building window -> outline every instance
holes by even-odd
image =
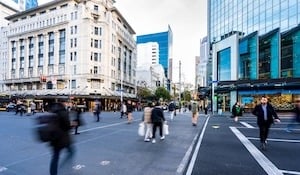
[[[217,79],[220,81],[224,81],[231,80],[231,75],[230,77],[231,69],[230,63],[231,49],[229,48],[223,50],[218,52],[217,57],[217,75],[218,75]]]
[[[50,32],[49,34],[48,32],[49,42],[48,40],[49,45],[48,60],[48,64],[50,65],[54,64],[54,32]]]
[[[98,67],[96,66],[94,66],[94,74],[98,74]]]
[[[65,34],[65,30],[60,30],[59,33],[60,33],[59,42],[59,64],[64,64],[65,62],[65,40],[66,42]]]

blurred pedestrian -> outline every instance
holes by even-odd
[[[31,112],[33,116],[36,112],[36,105],[32,100],[31,104],[30,102]]]
[[[100,101],[96,101],[95,105],[94,114],[96,118],[96,122],[99,122],[100,120],[100,116],[102,108],[101,102]]]
[[[286,131],[288,132],[292,132],[295,126],[295,125],[300,123],[300,98],[299,98],[295,100],[295,106],[293,110],[294,114],[292,115],[294,115],[292,119],[291,118],[291,122],[287,125]]]
[[[121,105],[120,114],[121,114],[120,118],[123,118],[124,115],[126,115],[127,109],[125,102],[122,102]]]
[[[205,114],[207,117],[208,111],[208,106],[205,106],[204,109]]]
[[[144,140],[145,142],[149,142],[152,137],[152,126],[153,128],[151,119],[152,103],[150,102],[145,106],[143,114],[143,121],[146,127],[146,130]]]
[[[237,102],[233,105],[232,110],[232,117],[233,117],[235,122],[239,121],[238,120],[238,117],[242,116],[243,109],[242,108],[239,102]]]
[[[193,126],[197,126],[198,118],[198,106],[197,102],[192,102],[191,106],[192,118],[192,124]]]
[[[53,103],[50,108],[50,112],[54,113],[58,116],[57,123],[57,129],[56,134],[54,139],[50,141],[50,144],[52,148],[52,156],[50,166],[50,175],[57,175],[58,173],[58,166],[60,154],[63,149],[66,148],[68,153],[64,160],[62,161],[61,166],[62,167],[67,164],[72,162],[71,161],[73,157],[74,151],[74,149],[72,143],[71,137],[69,134],[71,128],[70,123],[69,116],[68,112],[65,107],[62,103]]]
[[[256,105],[252,113],[254,115],[257,117],[257,123],[259,127],[260,133],[260,137],[261,147],[264,151],[266,149],[267,139],[270,127],[274,122],[273,116],[275,118],[275,122],[280,122],[280,120],[271,104],[268,101],[267,97],[263,96],[261,98],[261,103]]]
[[[156,102],[155,106],[152,110],[151,115],[151,120],[153,125],[152,134],[152,143],[156,143],[155,136],[156,138],[156,131],[157,127],[159,127],[159,131],[161,138],[159,139],[164,140],[165,138],[165,136],[163,134],[163,125],[165,121],[164,113],[160,106],[160,103],[158,102]]]
[[[83,111],[84,113],[84,108],[76,107],[76,110],[75,119],[73,120],[74,124],[74,134],[76,135],[80,134],[78,131],[79,125],[80,127],[83,123],[81,118]]]
[[[170,115],[170,120],[173,121],[175,109],[175,105],[173,101],[171,101],[168,107],[168,108]]]
[[[128,100],[127,103],[127,114],[128,124],[130,124],[131,123],[133,119],[132,113],[134,109],[134,108],[131,101],[132,100]]]

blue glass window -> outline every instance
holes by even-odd
[[[230,66],[231,49],[229,48],[223,50],[218,52],[217,57],[217,67],[218,79],[219,81],[223,81],[230,80],[231,78],[231,64]]]

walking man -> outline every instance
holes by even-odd
[[[63,149],[66,148],[68,152],[68,154],[64,161],[62,161],[61,165],[67,165],[65,164],[70,163],[71,159],[73,158],[74,150],[72,146],[71,136],[70,136],[69,132],[71,128],[70,123],[68,112],[63,104],[59,103],[55,103],[51,105],[50,112],[57,114],[58,118],[56,122],[57,129],[56,133],[58,133],[53,137],[56,138],[52,140],[51,139],[50,144],[52,148],[52,156],[50,166],[50,175],[57,175],[58,173],[58,166],[60,154]],[[73,165],[70,165],[70,170],[72,166]]]
[[[270,126],[274,123],[274,121],[273,117],[275,118],[275,122],[280,122],[280,120],[277,115],[274,109],[270,103],[268,103],[268,99],[264,96],[262,96],[261,99],[261,103],[255,106],[254,110],[251,113],[257,117],[257,123],[259,127],[260,133],[260,137],[261,147],[264,151],[266,148],[266,146],[267,142],[266,142],[268,135]]]
[[[165,121],[164,113],[160,106],[160,103],[158,102],[156,102],[155,106],[152,110],[151,115],[151,120],[153,125],[152,136],[152,143],[156,143],[155,136],[156,138],[156,128],[159,127],[159,131],[161,138],[159,139],[164,140],[165,138],[165,136],[163,134],[163,125]]]

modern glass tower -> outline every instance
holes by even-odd
[[[214,82],[219,82],[214,89],[216,93],[214,104],[215,109],[230,110],[231,106],[238,100],[245,105],[245,107],[251,109],[262,94],[268,96],[277,110],[290,110],[292,107],[291,103],[296,96],[300,95],[300,86],[299,82],[300,78],[300,12],[300,0],[221,0],[208,0],[208,37],[209,39],[213,71],[212,75]]]
[[[36,0],[25,0],[25,4],[24,5],[24,0],[12,0],[15,2],[19,4],[20,6],[25,7],[24,10],[29,10],[27,9],[33,8],[38,6],[38,1]]]
[[[142,35],[137,36],[137,44],[139,44],[151,42],[157,42],[159,45],[159,64],[161,64],[163,66],[165,74],[166,77],[168,78],[172,77],[169,74],[169,59],[173,58],[172,57],[173,38],[172,30],[171,29],[169,25],[168,30],[169,31],[158,33],[157,33]]]

